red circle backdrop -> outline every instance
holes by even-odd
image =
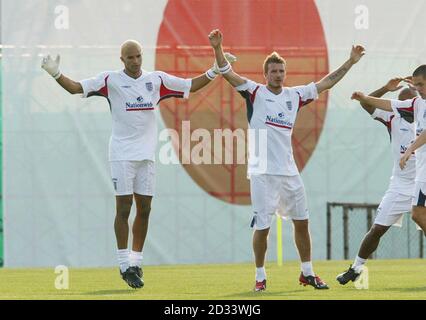
[[[221,0],[169,0],[165,10],[157,41],[156,62],[156,69],[181,77],[189,78],[200,74],[211,67],[214,55],[208,41],[210,31],[217,28],[224,34],[223,47],[237,56],[238,60],[233,67],[238,74],[264,84],[262,67],[265,56],[275,50],[287,60],[287,77],[285,81],[286,86],[300,85],[319,80],[328,73],[328,59],[324,33],[317,9],[313,0]],[[204,128],[210,131],[213,145],[213,130],[227,128],[234,130],[240,128],[247,129],[247,120],[245,103],[242,97],[224,80],[220,78],[196,93],[190,95],[189,100],[177,99],[167,99],[162,102],[160,110],[167,127],[182,133],[182,121],[189,120],[191,131],[199,128]],[[239,204],[250,204],[249,182],[246,177],[247,164],[237,164],[236,144],[234,140],[234,162],[230,164],[183,164],[185,169],[195,182],[209,194],[228,203]],[[322,94],[319,100],[305,107],[300,111],[293,133],[293,141],[294,155],[299,169],[301,172],[314,151],[322,129],[327,107],[327,94]],[[182,160],[182,143],[176,148]],[[190,150],[199,142],[192,141]],[[208,150],[213,161],[213,148]]]

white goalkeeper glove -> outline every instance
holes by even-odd
[[[206,76],[211,80],[212,80],[218,76],[221,73],[218,66],[217,65],[216,61],[215,61],[211,69],[210,69],[206,72]],[[237,60],[236,56],[235,56],[228,52],[224,53],[225,58],[228,62],[227,66],[233,63]]]
[[[41,67],[47,72],[56,80],[61,76],[61,73],[59,69],[60,57],[60,55],[57,55],[55,60],[52,59],[50,55],[48,55],[43,57]]]

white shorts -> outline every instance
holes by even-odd
[[[290,218],[294,220],[305,220],[309,218],[309,214],[307,208],[305,189],[300,175],[293,176],[271,175],[251,175],[250,180],[252,205],[254,214],[251,226],[258,230],[268,229],[271,225],[273,215],[276,214],[284,218]]]
[[[111,171],[111,176],[116,195],[130,195],[134,193],[141,195],[154,196],[155,180],[155,163],[150,160],[145,160],[141,161],[110,161]]]
[[[403,214],[411,211],[413,196],[405,195],[394,191],[388,190],[385,194],[377,210],[377,214],[374,223],[380,225],[385,226],[389,226],[394,225],[400,227],[402,224]]]
[[[418,182],[416,181],[415,185],[415,189],[414,198],[412,204],[414,206],[421,206],[426,207],[426,203],[425,205],[426,199],[426,183],[424,182]]]

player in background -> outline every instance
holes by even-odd
[[[414,194],[415,166],[415,159],[414,157],[409,161],[406,170],[401,170],[399,166],[400,157],[413,141],[415,134],[415,127],[412,114],[406,113],[402,114],[380,110],[371,105],[361,102],[361,106],[370,114],[372,118],[380,122],[386,126],[391,139],[391,146],[394,165],[393,168],[389,186],[378,208],[376,217],[373,225],[364,238],[361,244],[358,254],[353,263],[348,270],[343,273],[338,275],[336,279],[340,284],[344,285],[350,281],[356,281],[359,277],[362,271],[363,266],[369,257],[377,248],[381,238],[392,225],[400,225],[404,213],[411,211],[411,205]],[[375,97],[380,97],[389,92],[395,92],[403,87],[399,85],[404,78],[393,78],[384,86],[371,93],[370,96]],[[402,101],[416,97],[417,93],[413,88],[409,87],[400,91],[398,99]]]
[[[122,44],[120,57],[125,69],[102,72],[95,77],[79,81],[74,81],[62,74],[59,68],[60,56],[54,60],[49,56],[43,57],[42,66],[65,90],[72,94],[81,94],[85,97],[98,96],[105,97],[109,104],[112,116],[112,132],[109,145],[109,158],[112,180],[116,197],[116,215],[114,225],[117,244],[117,257],[121,275],[124,281],[132,288],[143,288],[142,253],[147,233],[152,198],[154,194],[155,176],[155,168],[154,164],[157,141],[157,122],[154,114],[160,101],[171,97],[182,98],[188,98],[190,92],[196,92],[211,82],[219,74],[213,67],[205,73],[191,79],[182,79],[160,71],[149,72],[142,69],[142,47],[137,41],[127,40]],[[128,220],[134,200],[136,204],[136,215],[132,228],[133,241],[130,251],[128,246],[129,226]]]
[[[421,65],[413,72],[412,76],[405,78],[417,91],[420,96],[404,101],[384,99],[369,96],[365,96],[362,92],[354,92],[351,98],[389,112],[393,112],[402,116],[412,116],[414,120],[417,138],[411,146],[409,146],[400,160],[400,168],[404,170],[411,155],[415,150],[416,162],[416,171],[414,197],[412,204],[412,218],[421,229],[426,233],[426,147],[422,144],[425,138],[424,132],[426,127],[426,65]]]
[[[263,130],[267,135],[267,154],[260,154],[261,161],[254,161],[255,151],[249,152],[248,175],[250,179],[252,207],[254,212],[252,226],[255,230],[253,234],[253,247],[256,270],[254,291],[265,291],[267,276],[265,269],[265,259],[269,231],[273,215],[277,212],[281,217],[286,216],[291,218],[293,222],[295,243],[301,260],[301,272],[299,278],[300,284],[312,286],[317,289],[328,289],[327,284],[314,273],[311,256],[311,242],[308,221],[309,216],[304,186],[294,160],[291,142],[291,136],[298,111],[301,107],[318,98],[318,94],[334,86],[364,54],[364,48],[360,46],[353,46],[348,60],[335,71],[329,74],[318,82],[296,87],[283,87],[286,74],[286,64],[284,59],[274,52],[265,59],[264,66],[264,75],[267,85],[256,83],[240,76],[233,71],[230,64],[226,62],[222,47],[222,33],[218,30],[213,30],[209,36],[220,72],[229,83],[239,91],[246,101],[249,128],[256,130],[256,137],[249,141],[250,150],[254,150],[259,147],[259,137],[257,133]]]

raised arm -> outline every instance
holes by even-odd
[[[401,84],[399,83],[405,79],[401,78],[394,78],[390,80],[389,80],[386,85],[380,88],[369,94],[370,97],[374,97],[379,98],[381,97],[388,92],[393,92],[398,90],[402,88]],[[370,114],[373,114],[376,108],[374,105],[371,105],[365,102],[360,102],[361,106]]]
[[[202,88],[211,82],[212,80],[207,77],[205,73],[193,78],[192,77],[191,89],[190,87],[190,92],[195,92]]]
[[[365,53],[365,49],[362,46],[358,45],[356,46],[352,46],[350,57],[345,63],[336,70],[330,73],[318,82],[316,83],[318,94],[333,87],[336,83],[340,81],[353,65],[358,62]]]
[[[216,62],[214,62],[213,66],[207,71],[203,74],[199,76],[192,79],[192,82],[190,92],[194,92],[203,87],[211,81],[215,79],[220,73],[219,69]],[[224,58],[231,64],[236,61],[236,57],[230,53],[229,54],[228,52],[224,54]]]
[[[383,110],[392,112],[393,110],[391,106],[391,100],[373,97],[369,96],[365,96],[362,92],[354,92],[351,97],[352,100],[357,100],[362,103],[374,106],[375,107]]]
[[[240,86],[246,82],[246,80],[233,71],[231,66],[226,59],[223,50],[222,45],[222,41],[223,37],[221,32],[217,29],[214,29],[209,35],[210,44],[214,50],[216,62],[220,72],[227,81],[234,87]]]
[[[55,60],[54,60],[48,55],[43,57],[41,67],[53,77],[58,83],[60,85],[71,94],[79,94],[83,93],[83,89],[80,83],[72,80],[63,75],[59,69],[60,57],[58,54]]]

